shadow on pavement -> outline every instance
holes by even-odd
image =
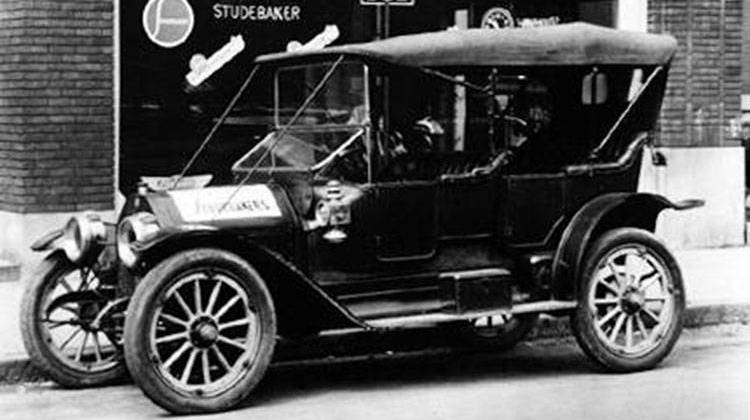
[[[428,331],[410,331],[411,337],[395,337],[391,334],[346,338],[353,341],[356,348],[370,348],[369,353],[351,356],[352,347],[340,342],[319,344],[316,348],[320,353],[316,359],[296,362],[282,362],[272,366],[259,386],[241,408],[279,404],[287,400],[335,391],[379,389],[396,389],[414,387],[427,387],[449,383],[455,384],[497,380],[502,378],[531,379],[561,375],[591,374],[597,371],[597,367],[588,361],[573,342],[556,340],[551,344],[521,343],[514,349],[506,351],[476,350],[448,347],[444,338]],[[282,346],[279,358],[294,355],[296,349]],[[347,356],[329,354],[337,352],[331,350],[348,350]]]

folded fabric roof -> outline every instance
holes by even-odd
[[[336,56],[341,54],[364,57],[401,65],[423,67],[479,66],[594,65],[630,65],[634,64],[653,65],[665,64],[670,61],[677,47],[677,42],[672,36],[617,30],[585,23],[572,23],[560,25],[530,28],[451,30],[400,36],[376,41],[328,47],[319,50],[288,52],[262,55],[255,59],[257,63],[293,60],[307,57]]]

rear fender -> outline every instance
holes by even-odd
[[[554,296],[559,299],[572,299],[577,295],[578,279],[581,274],[586,253],[594,240],[607,230],[620,227],[635,227],[654,232],[658,216],[665,209],[683,210],[703,206],[703,200],[689,200],[673,202],[660,195],[641,193],[610,193],[596,198],[584,205],[573,217],[564,231],[554,257],[552,271],[552,288]]]
[[[365,328],[366,326],[345,308],[327,294],[291,262],[282,255],[252,240],[237,234],[217,231],[208,227],[204,230],[193,230],[167,236],[141,247],[138,268],[144,273],[164,259],[178,252],[198,247],[220,248],[236,254],[244,259],[259,272],[272,296],[276,310],[279,334],[286,337],[297,337],[316,333],[328,329]]]

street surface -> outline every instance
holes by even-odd
[[[515,350],[501,354],[461,354],[433,350],[427,354],[386,355],[332,362],[285,363],[274,367],[248,403],[232,412],[200,417],[206,419],[559,419],[750,419],[750,326],[735,325],[686,330],[672,355],[657,370],[625,375],[600,373],[583,355],[572,340],[523,343]],[[134,386],[128,385],[86,390],[62,390],[50,384],[0,387],[0,419],[109,419],[164,418],[165,412],[153,404]]]

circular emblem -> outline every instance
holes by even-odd
[[[180,45],[188,38],[192,31],[194,23],[194,15],[193,10],[187,0],[149,0],[144,10],[142,19],[145,32],[151,41],[160,46],[166,48],[172,48]]]
[[[493,7],[486,11],[483,16],[481,22],[481,28],[498,29],[513,27],[516,25],[515,19],[512,14],[511,11],[503,7]]]

